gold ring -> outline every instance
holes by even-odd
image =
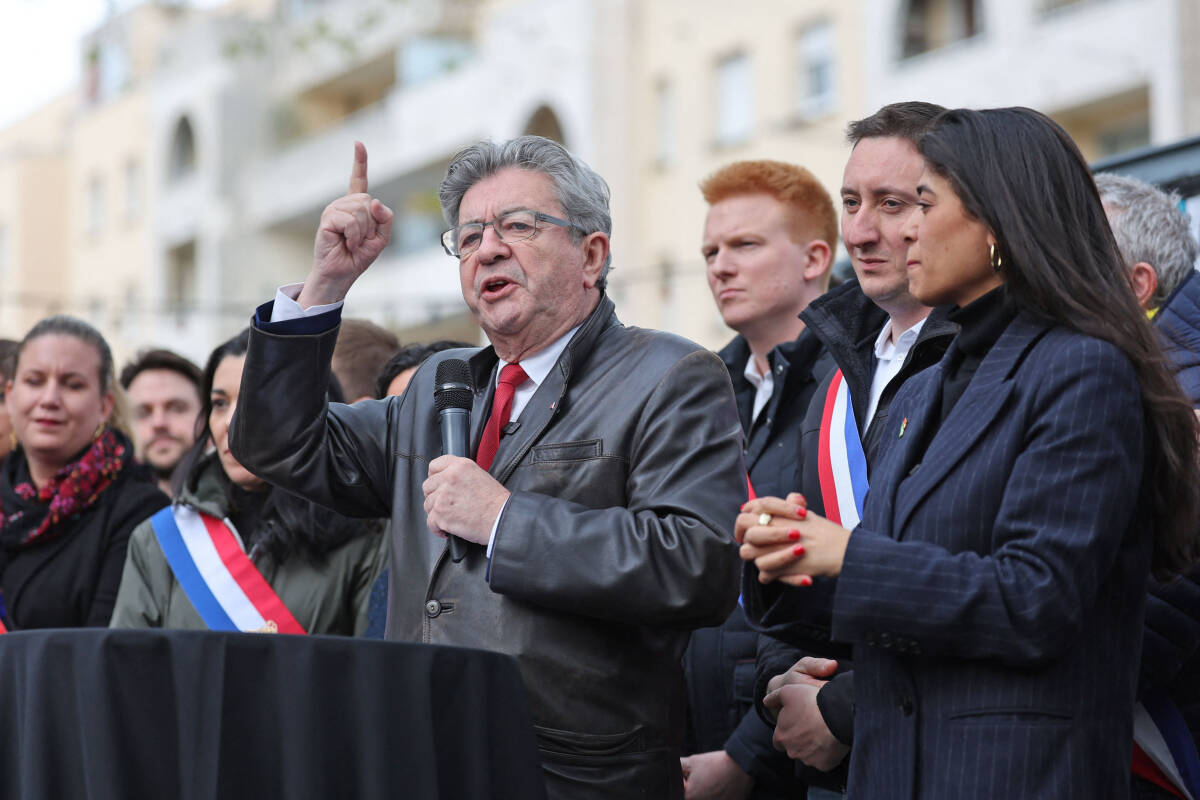
[[[757,521],[759,526],[767,526],[771,524],[772,520],[772,516],[766,512],[760,514]]]

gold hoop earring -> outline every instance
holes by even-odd
[[[998,273],[1002,271],[1003,267],[1003,263],[1002,258],[996,245],[994,243],[989,245],[989,261],[994,272]]]
[[[107,423],[101,422],[98,426],[95,432],[93,437],[93,441],[98,440],[102,435],[107,427]]]
[[[10,431],[9,435],[10,449],[15,451],[18,447],[19,443],[15,431]]]

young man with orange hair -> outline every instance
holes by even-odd
[[[830,195],[808,169],[788,163],[762,160],[738,162],[725,166],[699,185],[709,206],[702,245],[709,285],[723,321],[738,334],[719,354],[729,370],[745,435],[747,468],[757,494],[783,496],[797,483],[799,426],[828,361],[820,340],[807,332],[799,314],[828,288],[837,234],[837,215]],[[690,714],[686,756],[683,760],[687,798],[720,796],[766,798],[803,796],[792,763],[772,746],[772,731],[753,710],[752,687],[756,638],[739,607],[722,627],[697,630],[685,655]]]

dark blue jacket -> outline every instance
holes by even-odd
[[[772,745],[773,730],[754,711],[756,633],[750,628],[739,605],[723,625],[694,631],[684,658],[688,697],[688,724],[683,752],[697,753],[723,749],[757,782],[753,798],[793,797],[804,790],[795,780],[792,762]],[[730,373],[746,441],[745,459],[750,478],[758,495],[781,495],[793,490],[798,460],[797,444],[800,424],[818,382],[831,365],[820,340],[805,331],[795,340],[778,346],[768,354],[775,381],[771,398],[756,420],[751,419],[756,388],[743,376],[751,352],[744,337],[737,337],[718,353]]]
[[[940,421],[941,364],[910,379],[895,399],[885,436],[894,440],[874,467],[863,522],[849,541],[841,573],[801,607],[814,624],[823,620],[832,639],[852,644],[855,669],[854,749],[871,757],[851,758],[849,791],[853,797],[890,798],[1128,797],[1134,697],[1152,540],[1142,502],[1143,431],[1140,389],[1131,364],[1113,345],[1021,315],[1004,331],[945,420]]]
[[[1159,310],[1155,320],[1157,327],[1165,340],[1164,349],[1182,387],[1194,406],[1200,408],[1200,274],[1193,272],[1175,290]]]
[[[823,342],[847,382],[859,431],[864,431],[863,444],[869,467],[877,460],[892,401],[907,379],[938,362],[956,333],[958,327],[946,318],[947,308],[932,311],[898,374],[884,390],[872,420],[866,420],[875,365],[874,344],[889,316],[863,294],[856,280],[850,280],[811,303],[801,316],[810,331]],[[853,738],[853,686],[848,647],[829,643],[827,631],[820,647],[806,636],[812,631],[789,631],[787,624],[774,626],[770,636],[762,636],[758,645],[756,697],[760,702],[769,679],[791,667],[804,654],[839,659],[840,674],[820,692],[818,700],[826,725],[839,740],[850,745]],[[834,371],[827,368],[799,428],[798,446],[800,454],[794,484],[805,494],[809,508],[819,514],[825,515],[817,470],[819,435],[825,397]],[[781,584],[764,586],[755,581],[744,581],[743,592],[757,595],[765,610],[778,603],[773,615],[777,619],[785,616],[788,602],[804,602],[808,592]],[[810,783],[821,780],[814,770],[805,774]],[[841,776],[833,775],[832,787]],[[827,629],[817,629],[818,637]]]
[[[1200,565],[1189,573],[1167,584],[1152,582],[1147,600],[1144,645],[1139,691],[1164,687],[1182,713],[1195,739],[1200,747]],[[1181,385],[1194,407],[1200,408],[1200,275],[1194,272],[1172,293],[1154,320],[1164,340],[1164,348]]]

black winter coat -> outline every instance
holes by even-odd
[[[169,503],[168,497],[157,488],[149,474],[131,460],[93,504],[68,521],[69,528],[53,538],[15,550],[6,560],[0,579],[8,620],[12,629],[67,627],[106,627],[109,623],[121,578],[129,537],[138,524]],[[1,491],[10,492],[11,475],[18,474],[22,464],[6,463],[0,473]],[[18,449],[8,459],[24,459],[24,453]]]

